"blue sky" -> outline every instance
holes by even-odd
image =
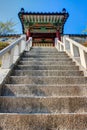
[[[69,17],[65,25],[64,32],[66,34],[82,34],[82,32],[87,26],[87,0],[48,0],[50,1],[44,0],[0,0],[0,21],[3,21],[4,22],[11,19],[16,23],[17,23],[15,27],[15,29],[18,34],[21,33],[22,33],[22,29],[20,21],[18,17],[18,13],[22,7],[26,10],[24,11],[33,12],[61,12],[63,8],[67,8],[66,9],[70,16]]]

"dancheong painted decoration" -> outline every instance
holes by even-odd
[[[23,34],[27,34],[27,35],[32,37],[33,39],[33,43],[36,43],[34,44],[39,43],[37,44],[42,43],[46,44],[48,43],[53,44],[55,36],[56,37],[60,38],[58,39],[61,40],[61,36],[59,35],[63,34],[64,29],[64,25],[69,15],[66,11],[66,9],[63,9],[61,13],[55,12],[57,13],[42,13],[36,12],[38,13],[32,12],[34,13],[30,12],[25,12],[25,11],[22,7],[21,10],[18,14],[19,17],[22,25],[22,28]]]

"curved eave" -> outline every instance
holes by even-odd
[[[39,12],[35,13],[37,12],[19,12],[19,14],[22,13],[20,14],[31,15],[63,15],[67,14],[70,15],[68,13],[56,12],[51,12],[53,13],[49,12],[48,13],[46,12],[43,13],[42,11],[41,13]]]
[[[58,19],[59,16],[59,20],[61,18],[62,20],[61,25],[59,23],[58,26],[59,26],[61,31],[60,32],[62,35],[64,30],[64,25],[65,25],[67,18],[68,20],[69,14],[67,13],[57,13],[59,12],[53,13],[54,12],[50,13],[40,13],[36,12],[38,13],[32,12],[19,12],[18,15],[22,25],[22,30],[24,34],[25,30],[24,23],[25,25],[23,18],[26,20],[26,17],[30,17],[28,19],[30,20],[31,18],[31,16],[34,21],[33,22],[37,21],[34,19],[38,17],[38,16],[42,17],[46,16],[47,17],[46,20],[49,16],[50,19],[52,17],[50,16],[55,17]],[[29,22],[33,23],[32,22],[32,21],[28,21]],[[38,19],[37,22],[38,24]],[[62,18],[60,17],[62,17],[64,18]]]
[[[20,17],[20,13],[19,11],[18,16],[19,17],[22,27],[22,32],[24,35],[24,26],[22,21]]]
[[[64,26],[69,16],[69,14],[68,12],[64,22],[62,29],[62,35],[64,32]]]

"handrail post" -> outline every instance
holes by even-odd
[[[69,42],[70,46],[70,51],[72,56],[74,57],[74,50],[72,42]]]
[[[28,41],[27,39],[25,50],[28,51],[29,51],[32,46],[32,37],[29,37]]]
[[[25,35],[21,35],[21,38],[23,38],[21,41],[20,45],[19,43],[20,53],[21,53],[25,50],[26,44],[26,36]]]
[[[79,49],[80,57],[81,65],[86,69],[87,69],[87,65],[86,60],[85,53],[80,47]]]
[[[30,42],[30,47],[32,47],[32,37],[29,38]]]
[[[67,44],[66,37],[70,37],[66,35],[64,36],[63,37],[64,48],[64,52],[67,48]]]
[[[20,53],[20,49],[18,43],[14,48],[14,64],[19,57]]]
[[[13,63],[13,49],[3,55],[2,58],[2,64],[1,68],[4,69],[9,69]]]

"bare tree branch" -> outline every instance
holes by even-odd
[[[11,20],[10,20],[6,22],[0,22],[0,35],[5,35],[11,33],[15,33],[14,28],[14,27],[16,24]]]

